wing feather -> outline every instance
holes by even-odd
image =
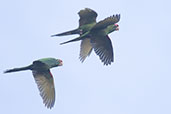
[[[109,26],[110,25],[114,24],[118,22],[119,22],[120,18],[120,14],[118,14],[108,17],[107,18],[103,20],[98,22],[92,29],[92,31],[95,30],[99,29],[103,29]]]
[[[36,83],[37,83],[38,88],[40,92],[40,96],[41,96],[43,100],[43,104],[44,103],[46,107],[51,109],[54,105],[55,101],[55,91],[53,78],[51,72],[50,74],[50,70],[42,72],[33,70],[33,72],[32,72]]]
[[[89,24],[95,22],[96,22],[97,13],[93,10],[88,8],[86,8],[84,9],[79,11],[78,14],[80,18],[79,21],[79,26],[86,25],[84,24]]]
[[[95,37],[91,39],[91,43],[93,48],[95,52],[99,57],[100,59],[104,64],[104,65],[108,65],[112,63],[114,59],[113,58],[113,49],[111,41],[109,37],[107,36],[103,37],[97,37],[97,38]]]
[[[92,46],[91,45],[90,40],[91,39],[87,38],[81,41],[80,50],[80,54],[79,58],[81,62],[85,62],[83,61],[85,60],[87,56],[89,56],[92,50]]]

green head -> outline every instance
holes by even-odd
[[[49,58],[42,58],[44,59],[40,59],[38,60],[44,63],[50,67],[51,68],[61,66],[63,65],[63,61],[61,59]]]
[[[63,61],[60,59],[55,59],[55,60],[52,67],[62,66],[63,65]]]
[[[117,24],[112,25],[108,26],[105,30],[106,34],[109,34],[114,31],[118,31],[119,29],[119,25]]]

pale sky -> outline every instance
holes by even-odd
[[[75,114],[171,114],[171,69],[171,37],[170,33],[171,19],[171,13],[170,0],[89,0],[60,0],[62,1],[54,0],[5,0],[0,2],[0,12],[1,16],[0,21],[0,53],[1,51],[0,68],[1,73],[0,82],[0,114]],[[80,42],[72,43],[60,46],[59,43],[75,38],[77,35],[62,37],[49,37],[53,34],[71,30],[78,27],[78,21],[79,17],[77,13],[83,8],[90,8],[94,10],[98,13],[97,22],[114,14],[121,13],[121,19],[119,23],[120,30],[112,33],[108,36],[111,38],[114,49],[115,61],[111,66],[104,66],[94,52],[82,64],[79,60]],[[26,71],[8,74],[3,74],[3,71],[10,68],[25,66],[30,64],[35,60],[47,57],[52,57],[62,59],[65,64],[61,67],[55,68],[51,70],[54,78],[56,93],[56,99],[55,106],[50,110],[45,107],[39,94],[37,86],[33,78],[31,71]]]

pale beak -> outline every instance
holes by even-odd
[[[63,64],[63,62],[60,62],[59,66],[62,66]]]
[[[61,59],[60,62],[58,66],[63,66],[63,61]]]
[[[119,26],[114,30],[119,31]]]

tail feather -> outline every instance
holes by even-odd
[[[20,71],[27,70],[31,69],[31,66],[27,66],[25,67],[17,68],[9,69],[5,71],[4,72],[4,73],[8,73]]]
[[[58,36],[62,36],[75,34],[80,34],[80,30],[79,29],[75,29],[70,31],[64,32],[59,34],[51,35],[51,37]]]
[[[82,39],[82,38],[79,37],[74,39],[61,43],[59,44],[61,45],[72,42],[78,41]]]
[[[91,33],[89,31],[85,33],[79,37],[76,38],[65,42],[59,44],[61,45],[72,42],[81,40],[87,37],[89,37],[89,33]]]

